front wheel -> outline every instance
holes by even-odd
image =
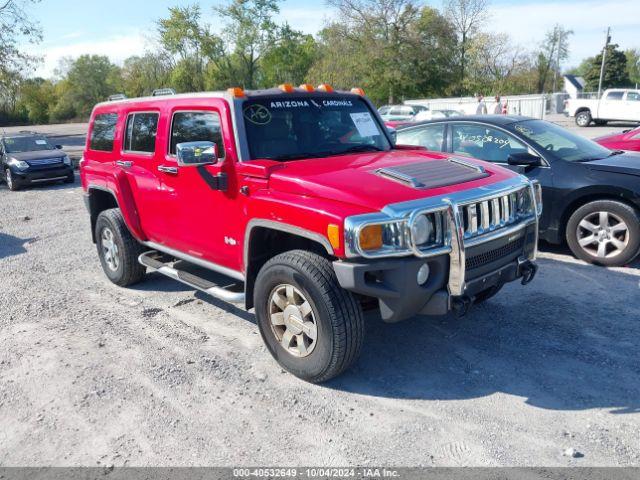
[[[599,200],[588,203],[574,212],[567,223],[566,234],[567,243],[575,256],[587,262],[605,266],[624,266],[631,262],[638,254],[640,250],[640,214],[632,207],[622,202],[611,200]]]
[[[95,232],[98,254],[104,271],[107,276],[114,284],[124,287],[140,282],[146,273],[146,268],[138,262],[138,257],[144,252],[144,248],[130,233],[119,209],[109,209],[100,213],[96,222]]]
[[[7,184],[7,187],[12,191],[16,191],[20,189],[20,185],[18,181],[13,176],[11,171],[8,167],[5,171],[5,180]]]
[[[276,256],[262,267],[255,282],[254,300],[260,333],[269,351],[282,367],[301,379],[315,383],[324,382],[338,375],[348,368],[358,357],[363,343],[364,323],[361,307],[352,294],[340,287],[330,261],[316,254],[300,250],[294,250]]]
[[[575,120],[576,124],[580,127],[587,127],[591,124],[592,119],[591,115],[589,111],[585,110],[580,112],[576,114]]]

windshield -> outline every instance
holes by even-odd
[[[242,106],[251,159],[291,160],[336,155],[362,151],[385,151],[392,148],[386,136],[365,102],[356,97],[326,96],[322,95],[313,97],[263,97],[246,101]]]
[[[575,162],[581,162],[606,158],[612,155],[612,151],[590,140],[575,134],[555,124],[540,120],[531,120],[516,123],[513,128],[540,149],[544,150],[559,159]]]
[[[11,138],[5,138],[4,141],[5,149],[7,153],[18,153],[35,151],[54,150],[53,148],[44,137],[15,137]]]

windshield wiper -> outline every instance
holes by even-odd
[[[610,154],[604,157],[589,157],[576,160],[578,162],[586,162],[602,160],[608,158],[625,153],[623,150],[614,150],[616,151],[611,151]]]
[[[385,151],[385,149],[374,145],[358,145],[339,152],[333,155],[342,155],[352,153],[365,152],[372,151],[376,151],[380,152]]]

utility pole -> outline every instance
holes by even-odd
[[[608,27],[607,32],[605,44],[603,51],[602,58],[601,70],[600,74],[598,90],[598,98],[601,98],[601,93],[605,67],[606,57],[607,48],[611,40],[610,31],[610,27]]]

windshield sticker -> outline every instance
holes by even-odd
[[[298,101],[294,100],[292,101],[272,101],[270,105],[270,109],[291,108],[309,108],[310,106],[309,101],[303,100]]]
[[[46,140],[39,139],[34,142],[38,145],[47,145],[47,144]]]
[[[500,149],[510,146],[510,139],[502,137],[497,137],[490,135],[472,135],[464,134],[458,131],[458,139],[461,144],[467,142],[472,143],[480,147],[488,143],[493,143],[499,146]]]
[[[516,130],[525,135],[529,136],[533,135],[534,132],[530,129],[528,127],[521,125],[519,125],[515,127]]]
[[[243,114],[248,121],[257,125],[266,125],[270,123],[272,118],[272,114],[265,106],[258,104],[253,104],[244,109]]]
[[[351,117],[361,137],[371,137],[381,135],[370,113],[368,112],[362,112],[360,113],[354,113],[350,114]]]
[[[316,108],[329,107],[354,107],[352,100],[327,100],[311,99],[309,100],[297,100],[275,101],[270,102],[270,109],[280,109],[287,108],[285,109],[302,108],[310,108],[313,104]]]

